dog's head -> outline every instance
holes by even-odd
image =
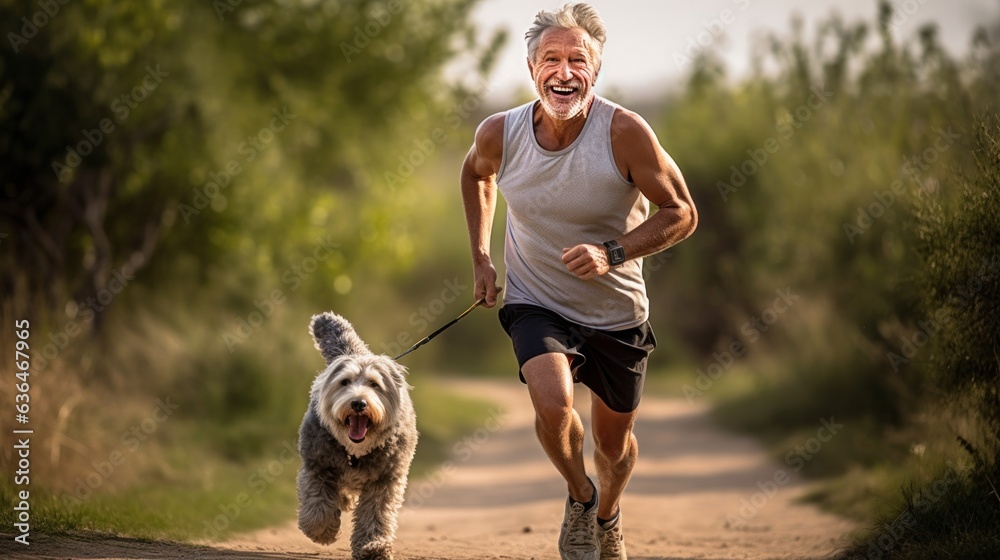
[[[317,377],[312,386],[311,397],[322,425],[353,455],[360,456],[380,446],[397,425],[397,420],[408,391],[405,368],[386,356],[372,354],[347,320],[331,312],[313,317],[310,329],[316,345],[327,363],[326,369]]]

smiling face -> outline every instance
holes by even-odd
[[[583,29],[548,28],[541,36],[534,61],[529,59],[528,63],[543,109],[552,119],[566,121],[585,113],[591,100],[599,66],[595,51],[591,46],[591,38]]]

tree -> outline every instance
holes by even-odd
[[[150,285],[170,281],[171,260],[182,256],[203,272],[231,248],[233,230],[256,228],[261,200],[275,187],[260,160],[281,168],[284,180],[323,189],[356,190],[380,153],[405,126],[408,114],[445,99],[448,89],[440,72],[470,28],[467,19],[475,0],[305,2],[243,1],[122,3],[104,0],[68,3],[4,2],[0,5],[0,29],[9,30],[0,65],[0,234],[0,287],[18,313],[31,315],[63,306],[98,308],[112,281],[131,278],[144,266],[156,269],[142,281]],[[289,213],[309,207],[302,201],[284,206]],[[292,220],[270,215],[273,224]],[[236,191],[244,204],[230,204]],[[345,211],[343,220],[353,220],[357,214]]]

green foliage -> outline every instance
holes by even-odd
[[[4,48],[1,69],[0,151],[6,163],[0,171],[3,218],[18,234],[0,248],[4,283],[27,313],[35,316],[72,298],[81,303],[106,287],[114,270],[152,269],[142,281],[149,286],[174,284],[178,258],[201,281],[234,265],[251,274],[279,270],[289,254],[331,231],[354,232],[381,212],[379,196],[359,196],[361,189],[375,187],[369,170],[386,166],[408,119],[444,106],[452,91],[442,80],[441,67],[461,48],[487,61],[503,39],[476,45],[466,21],[474,0],[439,0],[410,4],[359,0],[344,2],[284,2],[260,0],[217,12],[212,3],[166,3],[126,4],[103,1],[68,4],[16,53]],[[34,4],[9,2],[0,5],[0,22],[15,30]],[[335,273],[342,273],[369,244],[344,244]],[[237,260],[250,253],[256,267],[240,267]]]
[[[924,198],[917,210],[915,227],[919,241],[917,249],[923,260],[920,276],[922,306],[928,318],[940,324],[940,333],[930,333],[934,350],[928,361],[943,394],[971,396],[975,414],[985,423],[985,432],[994,436],[988,443],[995,460],[1000,457],[1000,387],[1000,116],[990,114],[982,117],[976,126],[975,149],[976,167],[948,181],[945,188]]]
[[[914,206],[956,169],[968,168],[973,159],[965,148],[972,125],[969,109],[995,100],[995,68],[982,62],[996,60],[993,46],[959,63],[940,47],[933,28],[924,29],[914,41],[899,43],[887,25],[892,7],[882,3],[879,22],[848,24],[835,16],[817,25],[809,42],[800,23],[794,23],[790,38],[769,37],[759,52],[753,77],[733,85],[710,53],[701,57],[685,89],[668,102],[659,129],[662,143],[681,165],[705,224],[679,251],[678,273],[662,292],[686,294],[683,299],[654,294],[654,315],[670,314],[672,330],[706,362],[736,339],[748,345],[751,361],[768,356],[754,371],[758,392],[741,403],[727,403],[734,424],[745,424],[734,411],[743,407],[762,424],[809,427],[825,410],[834,409],[842,416],[898,425],[921,409],[920,387],[927,373],[923,367],[900,366],[889,359],[923,317],[918,309],[920,259],[913,227]],[[775,291],[789,286],[801,299],[760,337],[747,337],[746,321],[766,311]],[[866,38],[877,32],[880,45],[873,50]]]
[[[873,556],[903,560],[921,560],[935,558],[993,558],[1000,549],[1000,540],[995,529],[1000,521],[1000,496],[995,483],[1000,477],[1000,330],[1000,139],[1000,119],[994,113],[977,117],[974,149],[976,168],[964,170],[943,182],[943,189],[925,194],[917,205],[913,223],[923,264],[917,275],[925,321],[917,323],[917,333],[923,334],[931,356],[923,362],[931,375],[927,386],[937,396],[938,406],[966,422],[958,424],[957,446],[968,454],[960,464],[965,466],[957,473],[955,465],[937,469],[937,478],[904,488],[904,502],[880,518],[880,525],[840,556],[845,559]]]
[[[976,478],[957,474],[953,469],[942,469],[938,476],[922,485],[904,487],[902,502],[899,507],[879,516],[879,523],[837,556],[837,560],[855,560],[861,558],[880,558],[888,560],[934,560],[944,558],[988,560],[996,557],[996,551],[1000,549],[1000,537],[995,529],[1000,520],[1000,500],[991,481],[980,473]]]
[[[483,37],[468,21],[476,0],[376,1],[248,0],[230,8],[225,2],[116,2],[98,0],[67,3],[19,47],[0,49],[0,280],[3,313],[32,320],[33,370],[32,420],[37,433],[32,483],[58,503],[74,495],[98,462],[119,451],[126,458],[77,511],[97,529],[161,535],[186,509],[211,508],[232,489],[222,479],[246,480],[240,472],[295,438],[319,360],[306,331],[310,314],[331,308],[351,317],[376,350],[388,337],[376,314],[366,321],[367,301],[383,300],[396,315],[385,286],[413,279],[415,230],[436,232],[428,242],[444,237],[430,224],[407,218],[413,204],[432,201],[411,184],[397,191],[382,176],[435,127],[443,127],[453,106],[481,92],[473,85],[488,73],[505,36]],[[453,415],[437,416],[445,425],[422,425],[428,449],[420,455],[426,471],[449,442],[438,439],[467,424],[470,407],[459,406]],[[151,403],[168,396],[179,408],[134,450],[123,445],[131,428],[149,419]],[[0,1],[0,28],[17,32],[39,7],[37,2]],[[283,486],[275,503],[287,518],[291,493]],[[386,331],[407,322],[404,314],[382,324]],[[274,517],[247,515],[248,524],[272,523]],[[464,74],[457,82],[445,79],[444,66]],[[145,514],[161,506],[166,513],[158,522]],[[55,520],[66,511],[56,507],[40,517]],[[422,407],[455,401],[440,395]],[[417,280],[439,283],[439,271]],[[176,535],[189,534],[192,528],[180,523]],[[441,273],[460,277],[456,265]],[[52,527],[82,526],[54,521]]]
[[[698,61],[684,90],[668,101],[659,129],[662,143],[681,165],[701,213],[702,228],[679,251],[664,293],[683,293],[683,299],[653,293],[654,315],[670,314],[672,333],[698,352],[702,372],[735,340],[748,345],[748,356],[719,376],[704,394],[716,399],[715,416],[725,425],[763,436],[779,460],[830,415],[848,426],[802,470],[807,475],[841,477],[816,489],[809,498],[855,518],[891,525],[902,515],[913,515],[901,536],[885,537],[884,526],[870,536],[892,540],[892,554],[868,557],[917,558],[987,558],[999,548],[994,535],[1000,503],[991,484],[996,481],[1000,426],[1000,295],[998,291],[1000,234],[1000,130],[996,116],[1000,28],[977,30],[969,57],[958,61],[941,49],[934,26],[924,27],[913,40],[900,41],[891,30],[892,6],[881,1],[876,23],[847,24],[835,16],[817,25],[809,42],[801,23],[793,22],[791,37],[767,39],[754,62],[755,77],[733,84],[710,52]],[[749,337],[745,322],[769,310],[774,291],[789,286],[801,298],[765,332]],[[953,488],[934,501],[921,500],[946,471],[954,473]],[[869,553],[865,540],[843,557]],[[969,453],[954,443],[956,433],[970,441]]]
[[[72,530],[84,524],[84,515],[80,511],[67,508],[63,501],[42,489],[28,490],[28,499],[30,506],[30,523],[32,531],[38,534],[57,534]],[[4,510],[0,515],[0,521],[6,526],[11,527],[18,522],[14,508],[22,499],[17,493],[24,489],[13,490],[8,484],[0,485],[0,504],[4,504]]]

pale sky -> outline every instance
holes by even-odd
[[[674,55],[683,56],[692,41],[719,47],[728,69],[737,76],[749,72],[750,46],[755,38],[770,30],[788,36],[792,14],[803,15],[809,33],[817,22],[836,10],[849,22],[859,21],[874,22],[877,9],[877,0],[692,0],[683,2],[624,0],[590,0],[604,18],[608,31],[602,72],[597,87],[598,94],[614,87],[624,101],[645,98],[677,83],[687,73],[688,65]],[[472,16],[485,32],[504,26],[509,30],[509,38],[490,80],[493,84],[490,100],[499,101],[516,89],[532,87],[525,60],[524,33],[539,10],[559,7],[567,0],[483,0]],[[964,53],[976,24],[1000,20],[1000,3],[995,0],[892,0],[900,19],[896,37],[913,38],[920,26],[929,22],[937,22],[941,41],[953,53]],[[707,29],[705,23],[716,20],[716,31],[721,25],[724,34],[716,39]]]

